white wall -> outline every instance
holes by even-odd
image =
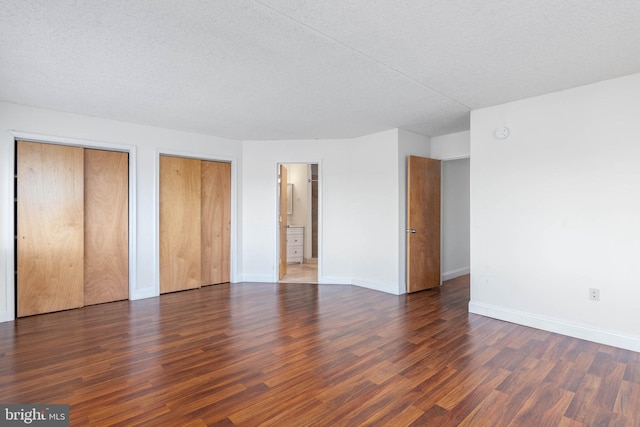
[[[640,279],[637,266],[640,252],[640,74],[471,112],[471,312],[634,350],[640,351]],[[494,137],[495,129],[507,125],[512,134],[502,142]],[[600,302],[588,301],[589,288],[600,288]]]
[[[243,148],[243,280],[264,282],[277,281],[276,269],[277,265],[276,179],[278,163],[319,163],[319,283],[354,284],[393,293],[399,293],[398,249],[397,133],[396,129],[356,138],[341,140],[263,141],[244,141]]]
[[[10,130],[31,133],[71,140],[97,142],[103,146],[126,146],[133,147],[135,162],[132,166],[135,171],[136,216],[135,221],[135,264],[129,267],[135,272],[132,281],[135,286],[130,291],[130,299],[142,298],[158,294],[157,257],[157,185],[158,178],[157,161],[159,151],[173,152],[189,156],[232,161],[232,201],[239,200],[240,187],[237,182],[241,167],[240,159],[242,151],[240,142],[215,137],[59,112],[5,103],[0,103],[0,136],[1,140],[0,189],[0,321],[12,320],[14,316],[13,259],[13,178],[14,138]],[[241,251],[234,230],[238,227],[234,220],[232,224],[232,281],[241,267],[237,263],[238,255]],[[236,203],[232,208],[235,214],[240,212],[240,206]]]
[[[340,224],[344,222],[340,216],[340,210],[335,207],[343,206],[348,203],[349,189],[345,189],[340,182],[345,170],[349,170],[350,158],[342,154],[345,141],[334,140],[330,141],[243,141],[243,174],[242,178],[243,196],[243,213],[241,219],[243,226],[242,281],[257,282],[270,282],[277,281],[277,215],[277,193],[276,184],[278,163],[318,163],[320,179],[320,222],[319,235],[323,233],[323,221],[329,228],[329,233],[335,233],[336,227],[341,231]],[[348,248],[334,244],[330,238],[327,244],[325,259],[327,266],[322,277],[322,259],[319,264],[319,279],[334,283],[331,279],[335,276],[336,280],[348,277]],[[335,189],[326,196],[328,205],[322,212],[323,194],[323,186]],[[322,251],[322,239],[319,239],[319,251]],[[324,167],[328,175],[324,178]]]
[[[431,139],[431,152],[430,154],[432,158],[444,160],[450,160],[464,158],[468,158],[470,154],[470,131],[463,131],[465,132],[460,132],[433,137]]]
[[[442,168],[442,280],[448,280],[469,273],[470,269],[470,209],[470,182],[469,177],[470,159],[462,159],[443,161]]]
[[[403,293],[403,285],[399,281],[400,275],[399,260],[401,251],[398,238],[400,218],[398,208],[399,202],[397,158],[398,154],[398,129],[387,131],[352,139],[351,158],[351,224],[349,233],[341,238],[353,239],[352,257],[353,261],[353,284],[396,294]]]

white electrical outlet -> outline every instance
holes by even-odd
[[[597,288],[589,288],[589,300],[594,301],[599,301],[600,299],[600,290]]]

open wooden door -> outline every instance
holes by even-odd
[[[282,165],[280,165],[279,173],[280,183],[279,182],[280,188],[279,194],[280,196],[278,217],[279,215],[279,240],[280,238],[279,247],[279,280],[282,280],[286,276],[287,262],[287,248],[286,244],[287,236],[287,208],[288,204],[287,195],[287,169]]]
[[[408,156],[407,211],[407,292],[415,292],[440,286],[441,282],[440,264],[441,256],[440,248],[441,240],[440,234],[441,226],[440,214],[441,210],[441,161],[432,159],[414,156]]]

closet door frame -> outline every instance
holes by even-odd
[[[230,283],[237,283],[237,236],[237,171],[238,157],[213,154],[207,154],[190,152],[178,150],[162,149],[156,149],[155,158],[155,196],[156,200],[155,213],[155,272],[154,287],[156,295],[160,295],[160,202],[160,156],[169,156],[208,161],[231,163],[231,178],[230,189],[231,193],[230,232]]]
[[[56,136],[18,131],[8,131],[12,139],[10,151],[10,161],[13,167],[9,168],[11,175],[8,181],[13,187],[15,162],[16,161],[15,142],[18,140],[56,145],[63,145],[76,147],[129,153],[128,191],[128,213],[129,217],[128,226],[128,259],[129,269],[128,274],[129,300],[136,299],[136,243],[137,239],[136,224],[136,149],[135,145],[115,144],[106,142]],[[7,304],[6,319],[0,318],[1,321],[16,319],[16,295],[15,291],[16,287],[14,269],[16,259],[14,250],[7,250],[7,279],[6,298]],[[15,209],[9,209],[8,216],[8,231],[7,235],[10,241],[6,242],[8,248],[14,248],[14,239]],[[12,187],[10,194],[16,195]]]

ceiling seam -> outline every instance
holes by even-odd
[[[256,3],[262,6],[311,31],[327,39],[368,59],[406,79],[407,79],[419,85],[432,92],[437,94],[462,107],[470,111],[473,109],[471,107],[455,99],[432,87],[380,60],[358,49],[348,45],[345,43],[310,26],[259,0],[252,0]]]

